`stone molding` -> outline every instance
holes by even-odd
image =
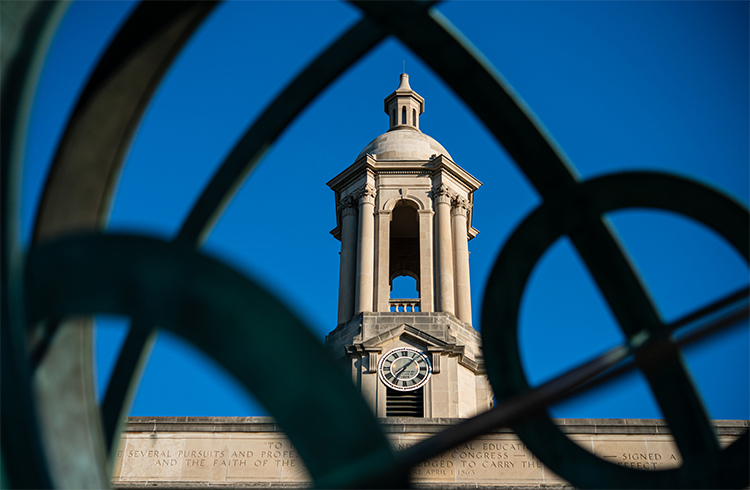
[[[127,417],[124,432],[145,432],[149,433],[170,432],[197,432],[202,433],[237,432],[283,432],[273,417],[266,416],[248,417],[202,417],[180,416],[151,417],[146,416]],[[602,419],[598,418],[580,419],[563,418],[551,420],[565,433],[572,434],[634,434],[653,435],[672,434],[665,420],[659,419]],[[455,418],[422,418],[387,417],[379,419],[385,433],[417,432],[422,433],[440,433],[448,426],[455,425],[466,420]],[[750,420],[711,420],[718,436],[741,436],[750,426]],[[512,430],[506,427],[493,429],[487,433],[512,433]]]
[[[356,344],[349,345],[345,347],[345,351],[348,357],[354,356],[367,357],[369,362],[368,366],[367,373],[372,374],[377,374],[378,356],[382,351],[381,347],[366,346],[362,343],[354,343]]]
[[[362,185],[363,180],[370,182],[376,181],[379,175],[407,175],[431,177],[433,185],[439,188],[435,181],[447,178],[455,182],[458,187],[468,194],[469,201],[471,201],[473,192],[477,190],[482,183],[455,163],[447,155],[438,155],[429,160],[415,160],[379,161],[368,155],[362,155],[355,160],[356,161],[326,184],[338,195],[346,194],[353,195],[359,199],[356,192],[350,192],[355,188]],[[468,239],[472,239],[479,233],[472,225],[472,214],[470,211],[467,215]],[[337,212],[337,226],[330,232],[335,238],[340,239],[340,226],[341,214]],[[431,191],[430,196],[435,204],[434,197]]]
[[[417,211],[422,212],[428,210],[428,203],[425,203],[418,195],[410,193],[408,188],[402,188],[399,195],[391,196],[384,204],[382,201],[382,196],[388,194],[381,188],[381,196],[380,211],[391,213],[397,204],[403,201],[407,201],[413,203],[418,207]]]
[[[445,332],[451,335],[468,336],[474,343],[481,344],[481,334],[469,325],[461,321],[451,313],[445,312],[368,312],[357,314],[346,322],[340,324],[326,336],[325,345],[329,348],[333,345],[342,342],[351,343],[363,340],[363,329],[366,324],[368,332],[367,338],[372,337],[369,333],[372,325],[383,323],[393,324],[393,328],[402,324],[408,324],[424,329],[429,325],[446,325]],[[342,352],[332,352],[337,358],[344,353]]]
[[[399,175],[415,177],[428,177],[428,178],[433,176],[433,172],[428,170],[418,169],[394,169],[392,170],[379,170],[377,175]]]

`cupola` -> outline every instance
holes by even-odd
[[[424,111],[424,99],[410,88],[408,74],[402,73],[400,76],[400,83],[398,87],[395,91],[385,98],[384,103],[384,110],[389,116],[389,130],[409,128],[419,130],[419,117]]]

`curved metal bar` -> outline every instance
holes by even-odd
[[[111,199],[111,189],[134,131],[156,87],[177,53],[216,3],[210,2],[144,2],[135,9],[110,44],[87,83],[70,118],[49,173],[36,218],[34,238],[36,242],[76,230],[101,228],[104,224]],[[34,349],[40,360],[34,374],[47,449],[55,475],[64,475],[61,486],[75,488],[102,488],[111,485],[106,470],[104,444],[99,412],[94,393],[91,322],[85,318],[59,324],[54,321],[47,322],[41,338],[41,349]]]
[[[199,246],[210,231],[211,227],[227,202],[249,173],[291,122],[335,79],[382,40],[385,36],[384,32],[367,19],[363,19],[352,27],[314,60],[279,94],[249,128],[213,177],[194,206],[175,240],[193,246]],[[102,409],[105,436],[111,444],[122,420],[122,411],[130,405],[131,394],[135,391],[131,385],[137,377],[143,356],[142,352],[149,350],[151,334],[146,331],[150,327],[142,325],[132,325],[112,375]]]
[[[525,285],[534,265],[548,247],[560,237],[589,222],[592,218],[616,209],[639,207],[662,209],[690,217],[714,230],[729,242],[746,261],[750,261],[750,215],[742,205],[707,187],[683,178],[656,173],[634,172],[601,177],[582,183],[566,193],[546,201],[519,226],[507,243],[497,261],[490,277],[483,302],[482,321],[487,370],[499,400],[511,399],[530,390],[524,374],[517,346],[518,309]],[[722,480],[721,471],[732,477],[735,485],[747,476],[747,468],[725,467],[714,432],[687,441],[691,443],[696,439],[704,444],[688,445],[681,434],[695,417],[691,407],[685,407],[677,420],[667,418],[685,463],[679,469],[661,472],[643,472],[620,467],[598,458],[571,441],[554,425],[546,412],[527,421],[515,424],[513,428],[535,454],[551,469],[561,476],[584,488],[634,488],[638,487],[659,488],[716,487]],[[631,338],[630,342],[640,344],[664,342],[666,329],[654,332],[644,328],[638,340]],[[676,403],[685,401],[678,385],[666,388]],[[673,344],[670,349],[672,359],[680,359],[678,350]],[[702,465],[693,464],[697,453],[706,459]],[[648,369],[666,369],[650,365]],[[666,417],[675,417],[673,412]]]
[[[107,216],[112,183],[119,172],[123,157],[138,123],[156,87],[174,58],[195,29],[215,6],[215,2],[143,2],[136,8],[110,44],[86,85],[69,120],[49,172],[37,214],[34,232],[35,241],[76,230],[90,230],[100,228]]]
[[[382,4],[377,2],[355,1],[356,5],[386,27],[426,62],[466,103],[502,144],[546,201],[570,190],[576,181],[571,165],[509,86],[482,56],[436,11],[425,12],[415,3]],[[664,325],[647,291],[609,226],[595,214],[568,231],[571,240],[586,264],[626,336],[631,339],[645,329],[652,332],[662,330]],[[679,356],[675,355],[666,360],[659,369],[645,366],[643,370],[661,408],[681,447],[690,448],[688,454],[712,454],[718,447],[707,413]],[[680,393],[681,406],[671,398],[676,391]],[[682,416],[686,411],[695,415],[691,421]]]
[[[689,326],[689,332],[675,337],[674,343],[680,347],[689,345],[725,329],[738,326],[750,317],[750,309],[748,305],[749,290],[745,287],[743,290],[709,306],[705,309],[714,309],[719,313],[700,311],[682,318],[679,322]],[[634,359],[632,363],[625,363],[612,369],[575,389],[571,396],[591,390],[604,383],[638,367]],[[643,358],[651,358],[657,363],[664,347],[658,349],[653,347],[666,345],[664,338],[655,337],[653,343],[644,346],[636,352]],[[674,323],[669,325],[669,331],[674,332],[683,326]],[[674,346],[668,345],[669,350]],[[703,318],[710,315],[712,318]]]
[[[35,221],[34,242],[75,230],[87,230],[100,228],[104,222],[109,204],[112,184],[120,168],[124,154],[138,122],[161,78],[181,47],[213,7],[216,2],[146,2],[136,8],[106,51],[86,86],[67,125],[48,175]],[[52,334],[48,332],[40,337],[44,340]],[[102,125],[101,120],[109,120],[110,124]],[[43,351],[36,355],[43,358]]]
[[[303,459],[317,485],[324,488],[363,485],[380,488],[390,485],[406,485],[405,473],[393,474],[394,458],[390,445],[369,407],[350,380],[302,321],[262,287],[229,267],[190,248],[150,238],[127,235],[76,234],[32,248],[27,263],[27,314],[30,321],[40,321],[46,318],[100,312],[126,315],[146,324],[157,324],[185,338],[220,363],[254,393],[285,431]],[[218,324],[222,328],[206,328]]]
[[[4,488],[51,488],[52,482],[38,421],[38,410],[32,389],[32,372],[27,355],[28,350],[22,292],[24,284],[19,220],[20,198],[20,179],[28,124],[33,98],[33,89],[36,85],[44,58],[57,26],[67,6],[61,3],[43,2],[35,4],[2,4],[3,20],[15,17],[15,24],[3,23],[3,40],[7,58],[3,59],[0,101],[0,211],[0,381],[0,454],[2,475],[0,485]],[[16,9],[13,16],[5,9]]]
[[[643,345],[629,345],[615,347],[601,355],[586,362],[547,382],[473,417],[449,428],[432,437],[398,453],[399,464],[409,467],[467,441],[500,427],[510,426],[540,412],[554,403],[574,397],[612,380],[636,368],[635,361],[628,362],[635,352],[645,353],[649,356],[659,356],[664,348],[671,349],[666,339],[659,339],[654,343]],[[743,289],[684,317],[669,325],[671,332],[689,324],[699,322],[698,328],[676,342],[682,347],[720,330],[736,326],[750,317],[749,305],[750,288]],[[712,317],[707,323],[705,317]]]
[[[156,329],[151,326],[132,321],[127,335],[121,348],[100,408],[103,434],[109,457],[108,462],[111,467],[114,463],[113,456],[116,452],[116,446],[119,441],[119,435],[131,406],[142,373],[156,340]]]
[[[317,96],[341,74],[384,39],[386,33],[370,20],[364,18],[347,31],[312,62],[283,90],[255,121],[219,168],[193,208],[176,238],[178,242],[200,244],[210,230],[216,218],[246,176],[285,129]]]

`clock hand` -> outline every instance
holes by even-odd
[[[398,380],[400,375],[406,368],[410,366],[410,364],[414,362],[415,360],[414,358],[410,358],[410,361],[399,370],[394,376],[395,379]]]

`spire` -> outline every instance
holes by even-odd
[[[402,91],[404,90],[408,91],[412,91],[412,90],[409,84],[409,78],[408,74],[404,73],[403,72],[400,76],[400,82],[399,86],[396,91]]]
[[[419,130],[419,117],[424,111],[424,99],[410,88],[408,74],[402,73],[400,76],[400,82],[398,88],[392,93],[384,99],[384,107],[385,111],[389,116],[389,130],[402,129],[409,128]]]

